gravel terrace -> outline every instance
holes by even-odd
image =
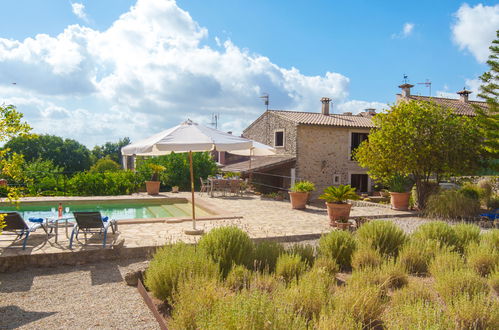
[[[124,276],[128,271],[137,269],[146,264],[143,260],[122,260],[75,266],[60,266],[53,268],[45,268],[29,269],[14,273],[0,273],[0,329],[66,329],[70,328],[85,329],[97,328],[102,329],[159,329],[158,325],[152,314],[144,303],[136,288],[127,286],[123,280]]]

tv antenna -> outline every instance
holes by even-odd
[[[425,80],[427,81],[420,83],[418,83],[416,84],[425,85],[425,87],[429,88],[429,95],[431,98],[431,86],[432,82],[428,79]]]
[[[267,93],[263,93],[263,95],[259,97],[264,100],[264,103],[266,107],[266,110],[270,109],[269,108],[269,94]]]
[[[218,129],[218,124],[220,117],[220,113],[212,113],[212,120],[210,124],[216,129]]]

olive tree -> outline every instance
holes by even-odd
[[[362,167],[366,167],[370,176],[381,181],[385,181],[397,174],[404,175],[410,175],[416,184],[418,206],[423,209],[431,187],[430,181],[434,180],[439,181],[443,176],[460,175],[471,173],[477,169],[482,152],[482,139],[479,133],[476,119],[468,117],[455,115],[452,110],[438,105],[432,102],[405,101],[391,107],[387,112],[376,115],[373,119],[376,128],[370,134],[368,140],[364,141],[355,152],[356,159]]]

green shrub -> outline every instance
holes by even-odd
[[[459,294],[467,295],[469,297],[480,294],[486,294],[489,292],[489,288],[485,280],[471,270],[465,269],[458,271],[449,271],[442,273],[435,277],[435,289],[444,300],[445,302],[449,302],[451,298]]]
[[[229,296],[215,304],[211,312],[202,320],[198,322],[198,329],[239,329],[243,330],[248,329],[307,329],[306,320],[302,317],[285,308],[281,308],[272,299],[270,293],[259,291],[242,291],[240,294]]]
[[[486,206],[487,204],[488,209],[494,210],[495,209],[499,208],[499,195],[497,194],[493,195],[492,195],[489,200],[488,199]]]
[[[318,317],[320,312],[325,306],[329,300],[329,296],[333,293],[335,287],[333,279],[325,272],[313,270],[307,272],[301,277],[299,282],[295,282],[287,288],[280,292],[275,299],[286,308],[290,309],[306,318],[308,321]]]
[[[416,231],[413,233],[413,237],[420,240],[433,240],[439,243],[440,247],[444,247],[445,246],[453,248],[458,248],[459,244],[457,235],[455,231],[451,226],[446,223],[442,221],[433,221],[424,224],[418,227]]]
[[[288,284],[294,281],[298,281],[301,275],[306,271],[308,267],[307,263],[303,261],[299,255],[292,255],[285,253],[278,257],[276,265],[276,276],[284,280]]]
[[[291,192],[311,192],[315,190],[315,186],[312,182],[308,181],[299,181],[295,183],[290,189]]]
[[[499,303],[497,299],[493,301],[486,293],[481,293],[470,297],[466,294],[458,295],[452,298],[449,304],[447,304],[447,313],[454,323],[455,329],[497,329],[499,322]]]
[[[367,328],[375,324],[379,323],[385,304],[380,288],[376,286],[364,284],[365,285],[348,285],[338,290],[332,298],[333,309],[338,312],[351,316],[355,321],[363,324]]]
[[[445,190],[429,197],[424,212],[428,217],[443,219],[464,219],[476,216],[480,210],[480,201],[477,199],[467,197],[462,192],[455,190]]]
[[[432,240],[426,240],[410,239],[402,248],[399,253],[398,258],[398,262],[405,267],[405,268],[410,274],[419,275],[424,275],[428,273],[428,269],[429,265],[435,254],[438,249],[438,243]]]
[[[356,247],[356,243],[353,237],[350,233],[343,231],[335,230],[328,234],[321,237],[318,244],[318,251],[319,255],[325,256],[334,259],[339,266],[343,269],[349,268],[351,265],[351,261],[352,255]]]
[[[461,189],[460,187],[459,192],[468,198],[476,200],[479,200],[481,195],[483,195],[483,191],[477,186],[473,184],[467,183],[469,184],[465,184]]]
[[[275,272],[275,266],[278,258],[284,251],[284,247],[279,242],[275,242],[261,241],[263,242],[256,243],[254,247],[254,252],[253,257],[254,261],[253,264],[253,268],[256,270],[271,272]]]
[[[480,229],[477,225],[461,223],[454,226],[453,228],[456,234],[457,238],[457,248],[460,252],[464,252],[467,246],[471,243],[478,243],[480,240]]]
[[[157,250],[145,273],[145,286],[152,292],[155,297],[164,301],[169,299],[180,281],[195,277],[218,278],[218,266],[208,258],[206,254],[192,246],[181,243],[171,245],[168,245]]]
[[[417,300],[415,301],[409,301],[404,303],[391,306],[383,316],[383,322],[387,329],[452,329],[452,322],[443,312],[441,307],[436,303],[424,300]]]
[[[464,260],[462,256],[458,253],[447,250],[444,250],[439,252],[431,262],[429,266],[429,270],[432,276],[436,277],[443,273],[451,271],[451,272],[456,271],[461,271],[466,268]]]
[[[315,250],[313,246],[309,244],[293,244],[285,251],[289,254],[295,254],[300,256],[304,262],[305,262],[310,266],[312,266],[314,262],[315,258]]]
[[[491,288],[497,293],[495,294],[499,294],[499,267],[498,267],[493,271],[490,273],[488,281]]]
[[[240,229],[234,226],[223,227],[215,228],[201,238],[198,245],[200,249],[206,252],[212,259],[214,261],[219,264],[222,276],[225,278],[229,272],[233,264],[251,267],[252,256],[253,252],[253,244],[247,233]]]
[[[499,229],[493,229],[481,235],[481,244],[489,247],[499,252]]]
[[[121,170],[121,165],[116,162],[112,160],[109,156],[97,160],[97,162],[90,168],[89,172],[92,173],[115,172]]]
[[[70,194],[78,196],[95,196],[118,195],[127,195],[136,192],[142,183],[133,171],[122,170],[115,172],[98,173],[82,172],[76,173],[69,181],[67,184],[68,188]]]
[[[371,221],[365,224],[358,229],[356,235],[359,243],[368,245],[377,250],[383,255],[390,256],[397,256],[399,250],[406,241],[406,236],[403,230],[401,229],[392,222],[388,221],[377,220],[375,221]]]
[[[198,322],[209,314],[215,304],[226,296],[229,292],[218,283],[216,279],[202,279],[198,278],[195,280],[180,282],[177,289],[173,295],[173,309],[171,317],[168,321],[168,326],[172,329],[199,329]]]
[[[252,276],[252,272],[244,266],[240,265],[235,265],[231,270],[226,278],[225,283],[227,287],[234,291],[239,291],[243,289],[249,289],[250,287]]]
[[[363,324],[350,315],[337,310],[328,309],[323,311],[320,315],[315,325],[314,329],[319,330],[346,330],[344,329],[353,330],[360,330],[364,329]]]
[[[487,245],[480,245],[476,243],[469,245],[466,251],[467,257],[467,261],[469,265],[475,272],[481,276],[488,276],[495,268],[499,266],[499,252]]]
[[[332,278],[336,277],[335,276],[339,271],[339,267],[335,260],[324,256],[319,256],[315,261],[311,271],[314,271],[323,272],[327,274]]]
[[[357,249],[353,254],[352,259],[352,269],[356,270],[368,267],[372,268],[381,265],[382,261],[382,257],[380,253],[376,250],[369,246],[365,245],[360,245]]]

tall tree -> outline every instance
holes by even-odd
[[[92,150],[92,158],[94,163],[99,159],[107,157],[117,163],[121,163],[122,159],[121,148],[129,144],[130,144],[130,140],[127,136],[123,138],[118,140],[118,142],[107,142],[101,146],[95,146]]]
[[[490,70],[486,72],[480,77],[481,83],[479,97],[486,101],[488,107],[486,108],[474,105],[481,132],[484,138],[484,144],[487,154],[487,158],[495,164],[494,168],[498,171],[499,165],[497,162],[499,158],[499,78],[499,29],[497,32],[497,39],[495,39],[489,49],[490,49],[491,53],[487,62]]]
[[[364,141],[356,151],[355,156],[361,166],[366,167],[371,177],[381,181],[385,181],[398,174],[405,175],[411,175],[416,184],[418,199],[418,206],[423,209],[431,187],[430,180],[438,180],[443,176],[458,175],[472,173],[478,166],[482,150],[481,139],[475,118],[454,115],[451,109],[442,107],[434,103],[410,101],[400,103],[391,107],[387,113],[380,113],[373,118],[376,127],[371,133],[368,140]]]
[[[18,136],[28,136],[31,128],[27,123],[23,121],[23,117],[22,113],[18,112],[13,105],[0,105],[0,143]],[[21,155],[13,153],[8,155],[9,151],[6,147],[2,150],[0,150],[0,172],[1,176],[6,176],[18,179],[22,174],[22,169],[23,159]],[[9,199],[17,199],[19,194],[17,189],[12,186],[6,186],[7,192]],[[5,215],[1,214],[0,213],[0,235],[4,226],[3,220]]]
[[[15,137],[6,143],[5,147],[10,149],[9,153],[14,152],[24,155],[25,160],[29,162],[40,159],[45,160],[51,160],[53,164],[64,169],[64,171],[73,172],[88,170],[91,165],[90,152],[87,147],[72,139],[64,139],[60,137],[52,135],[38,135],[30,138],[22,136]]]

